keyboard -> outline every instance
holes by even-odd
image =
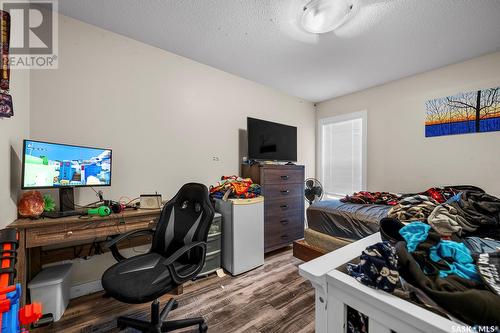
[[[60,218],[64,217],[77,216],[84,215],[84,212],[82,211],[73,210],[69,211],[60,211],[46,212],[42,213],[41,217],[50,218]]]

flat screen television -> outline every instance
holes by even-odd
[[[30,140],[24,140],[23,151],[22,174],[22,189],[29,189],[65,188],[80,187],[111,186],[112,160],[112,151],[108,149],[95,148],[62,144],[45,142]]]
[[[276,161],[297,162],[297,128],[292,126],[262,120],[248,117],[247,120],[248,144],[248,159],[252,160],[269,161]]]

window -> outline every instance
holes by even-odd
[[[366,111],[358,112],[320,120],[318,133],[319,145],[319,171],[320,179],[324,187],[325,194],[332,196],[342,196],[365,189],[366,185],[366,127],[367,116]]]

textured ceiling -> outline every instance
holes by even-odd
[[[66,15],[234,74],[275,88],[292,95],[316,102],[353,92],[404,77],[500,50],[500,0],[359,0],[357,14],[335,32],[322,35],[312,35],[301,30],[296,23],[299,10],[306,1],[300,0],[87,0],[60,0],[59,11]]]

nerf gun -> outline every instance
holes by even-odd
[[[42,317],[42,307],[40,303],[30,304],[20,308],[20,300],[22,291],[20,284],[15,284],[14,281],[16,273],[15,266],[17,254],[18,240],[16,229],[4,229],[0,231],[0,323],[1,333],[9,333],[28,332],[20,326],[27,326],[35,322]]]

